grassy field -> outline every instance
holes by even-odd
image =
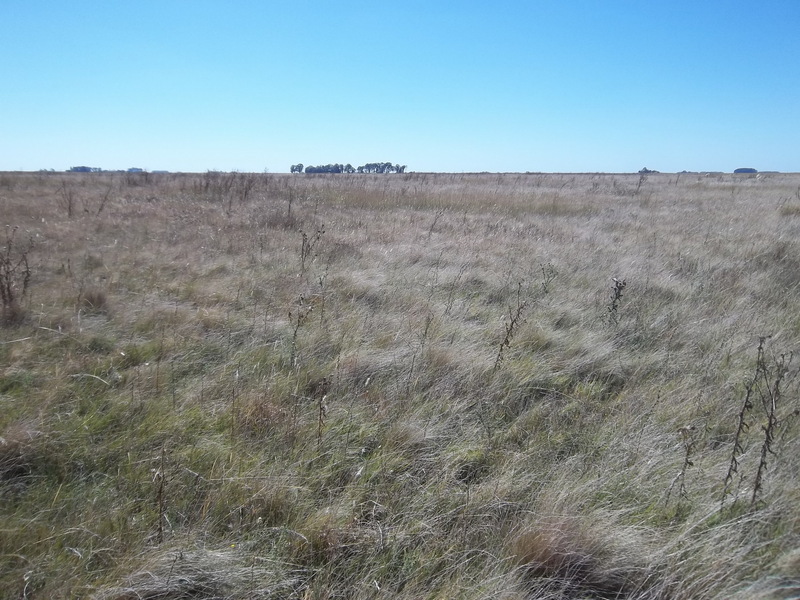
[[[800,175],[480,175],[14,174],[0,174],[0,285],[3,301],[0,331],[0,598],[188,599],[663,599],[763,599],[800,597],[799,389],[800,301]]]

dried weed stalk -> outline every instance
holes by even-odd
[[[313,310],[314,306],[306,301],[305,297],[301,294],[297,300],[298,308],[293,312],[289,311],[289,320],[292,325],[293,330],[290,354],[290,366],[293,368],[297,366],[297,342],[299,331],[302,326],[308,319]]]
[[[556,279],[557,273],[551,262],[546,265],[542,264],[540,267],[542,274],[542,279],[541,283],[542,291],[543,295],[547,295],[550,290],[550,284]]]
[[[679,430],[685,450],[683,463],[679,472],[673,480],[668,490],[665,501],[665,505],[668,504],[672,492],[676,484],[679,484],[679,498],[688,499],[688,495],[685,483],[685,478],[688,468],[694,465],[692,458],[695,447],[695,441],[693,436],[694,426],[687,426]]]
[[[72,218],[74,214],[75,200],[75,196],[74,187],[67,185],[67,181],[63,180],[59,189],[59,193],[60,197],[58,201],[59,208],[60,208],[66,212],[68,218]]]
[[[156,498],[155,498],[157,510],[156,541],[160,545],[164,540],[164,524],[166,520],[166,478],[165,469],[166,451],[164,446],[162,446],[160,455],[159,468],[154,470],[153,482],[156,487]]]
[[[754,374],[745,387],[745,396],[737,418],[737,425],[728,468],[723,485],[723,491],[720,504],[720,510],[724,509],[727,497],[733,494],[732,489],[736,477],[739,472],[740,460],[745,451],[744,438],[752,423],[757,417],[753,414],[759,399],[766,421],[760,426],[764,436],[762,441],[750,499],[750,508],[756,508],[764,491],[764,479],[768,466],[768,457],[776,454],[774,447],[776,435],[784,419],[779,418],[779,409],[782,403],[787,377],[797,375],[797,371],[792,371],[790,367],[794,353],[782,353],[771,361],[767,359],[765,344],[770,336],[760,336]],[[739,474],[739,483],[744,476]]]
[[[300,231],[302,238],[300,258],[301,260],[301,272],[304,273],[308,264],[313,261],[316,256],[315,249],[320,241],[325,232],[323,224],[311,238],[305,231],[301,230]]]
[[[742,405],[737,417],[737,427],[734,437],[732,452],[724,482],[720,509],[724,508],[726,497],[730,495],[732,486],[739,469],[739,457],[744,453],[743,438],[750,426],[748,420],[753,409],[753,393],[762,376],[762,372],[766,367],[764,356],[764,344],[767,338],[760,336],[757,352],[756,368],[752,379],[746,384],[745,395]]]
[[[504,322],[505,334],[503,341],[499,345],[493,369],[494,371],[498,370],[502,362],[504,350],[510,347],[512,339],[518,326],[524,321],[523,314],[527,306],[527,301],[522,299],[522,281],[518,285],[516,300],[516,307],[509,309],[509,319]]]
[[[780,355],[775,361],[774,369],[771,370],[772,381],[769,380],[770,371],[762,370],[763,381],[764,385],[760,392],[761,404],[767,416],[766,424],[762,425],[764,437],[761,448],[759,464],[755,477],[751,499],[751,507],[755,506],[763,489],[763,478],[767,468],[767,459],[770,454],[775,455],[773,445],[779,424],[777,413],[778,406],[781,401],[782,391],[782,385],[786,376],[789,372],[789,367],[794,354],[790,353]]]
[[[22,314],[21,302],[27,294],[31,276],[31,272],[28,260],[28,255],[33,246],[33,241],[31,237],[27,245],[21,246],[15,242],[15,237],[18,227],[7,227],[5,244],[0,252],[0,299],[2,303],[2,323],[11,324],[21,320]]]
[[[618,308],[619,310],[620,303],[623,297],[623,292],[627,284],[625,279],[620,280],[613,276],[612,280],[614,284],[610,297],[610,300],[607,308],[609,315],[609,323],[612,325],[616,325],[619,321]]]

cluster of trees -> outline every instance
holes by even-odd
[[[305,173],[309,174],[318,173],[405,173],[406,165],[393,164],[389,162],[379,162],[377,163],[368,163],[362,166],[354,167],[350,164],[330,164],[318,166],[310,166],[305,167],[302,163],[291,165],[290,173]]]
[[[98,167],[80,166],[72,166],[66,172],[95,173],[108,172],[103,169]],[[144,173],[145,169],[134,167],[128,169],[124,171],[119,170],[114,172],[139,173]],[[154,173],[167,173],[167,171],[151,171]]]

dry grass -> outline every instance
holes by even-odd
[[[798,595],[798,365],[791,355],[800,340],[800,213],[795,209],[799,176],[611,175],[261,175],[212,173],[199,175],[5,174],[0,179],[0,213],[19,239],[31,239],[27,292],[0,330],[0,591],[3,598],[493,598],[765,599]]]

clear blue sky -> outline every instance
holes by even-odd
[[[399,2],[140,0],[136,2],[3,0],[0,15],[0,170],[65,169],[79,164],[110,169],[134,167],[175,171],[224,170],[286,172],[291,164],[391,162],[408,165],[409,171],[636,171],[645,166],[663,171],[756,169],[800,172],[800,0],[726,1],[567,0],[563,1],[410,0]]]

